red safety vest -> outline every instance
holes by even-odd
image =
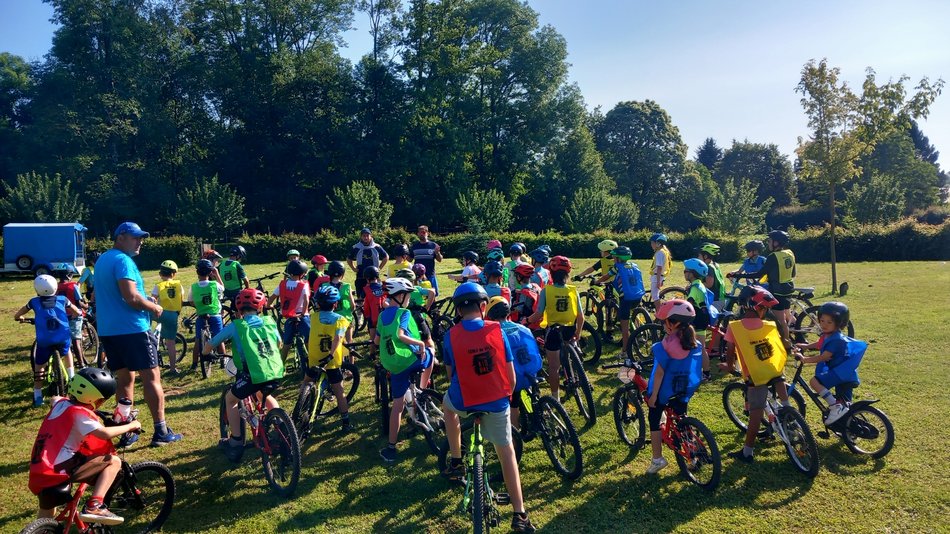
[[[71,281],[58,282],[57,294],[65,296],[73,305],[80,309],[81,313],[80,316],[85,316],[85,312],[81,309],[78,301],[75,297],[77,289],[77,282]],[[72,319],[73,315],[70,311],[69,315]]]
[[[486,320],[482,329],[467,332],[461,323],[451,328],[449,336],[454,363],[454,370],[457,375],[463,401],[466,407],[492,402],[510,396],[512,392],[512,385],[509,378],[503,334],[500,323]]]
[[[371,328],[376,328],[376,320],[378,319],[385,297],[384,293],[377,295],[371,288],[368,282],[364,287],[364,301],[363,305],[364,313],[364,317],[370,321]]]
[[[287,280],[282,280],[278,289],[281,315],[286,318],[292,318],[297,316],[296,308],[297,304],[300,300],[301,295],[305,287],[307,286],[306,281],[301,280],[297,282],[293,290],[287,288]],[[304,314],[307,314],[307,306],[305,303]]]
[[[100,456],[114,451],[111,441],[88,435],[77,443],[70,442],[71,431],[77,422],[86,419],[99,419],[92,410],[82,405],[76,404],[67,399],[62,399],[53,406],[41,425],[33,447],[29,469],[29,488],[34,494],[38,494],[44,489],[57,486],[68,481],[70,477],[67,468],[74,468],[71,461],[77,454],[85,457]],[[61,403],[69,403],[61,413]],[[55,417],[50,418],[56,412]]]
[[[320,276],[315,278],[311,287],[311,293],[315,295],[318,291],[321,286],[325,283],[330,283],[332,277],[326,276]]]

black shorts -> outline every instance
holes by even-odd
[[[230,389],[231,393],[239,399],[244,399],[258,392],[262,393],[264,397],[269,395],[279,387],[279,380],[273,380],[258,384],[254,384],[251,380],[250,376],[242,373],[237,376],[234,383]]]
[[[332,369],[325,369],[325,375],[330,385],[340,384],[343,380],[343,374],[341,368],[334,368]],[[307,369],[306,374],[312,381],[316,381],[319,377],[319,372],[314,368],[312,367]]]
[[[790,309],[791,304],[790,302],[790,298],[786,296],[774,295],[778,303],[771,308],[774,311],[784,311]]]
[[[553,325],[547,329],[547,331],[544,342],[544,349],[547,351],[558,351],[561,349],[563,341],[571,340],[575,331],[575,326]]]
[[[655,408],[648,408],[648,414],[649,428],[651,432],[659,431],[661,418],[665,410],[666,406],[658,403]],[[677,415],[685,415],[687,412],[687,404],[680,401],[673,401],[668,404]]]
[[[113,372],[123,369],[131,371],[137,371],[154,368],[158,366],[156,347],[152,342],[147,332],[99,337],[106,355],[109,369]]]
[[[365,278],[357,277],[354,284],[354,288],[357,298],[363,298],[364,294],[364,289],[367,284],[367,280]],[[362,268],[360,268],[360,272],[362,272]]]

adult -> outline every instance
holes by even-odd
[[[436,262],[441,262],[443,258],[440,245],[434,242],[429,240],[429,228],[425,225],[420,225],[417,230],[418,241],[413,243],[410,250],[410,257],[414,262],[425,266],[427,279],[431,282],[433,288],[438,295],[438,283],[436,275]]]
[[[158,363],[156,348],[148,334],[151,316],[159,317],[164,309],[146,294],[143,279],[132,257],[138,255],[143,241],[149,234],[133,222],[124,222],[117,227],[114,233],[114,246],[98,258],[94,275],[97,310],[97,327],[102,345],[106,353],[110,370],[115,374],[118,385],[117,398],[133,399],[136,374],[142,378],[144,399],[150,410],[154,424],[154,433],[150,444],[157,446],[181,440],[183,435],[174,433],[166,424],[165,417],[164,395]],[[137,440],[137,435],[133,434],[121,444],[128,445]]]
[[[366,284],[366,280],[363,274],[363,270],[367,267],[374,267],[381,270],[386,264],[388,260],[388,254],[382,247],[374,242],[370,228],[363,228],[361,231],[360,239],[352,248],[347,263],[350,269],[356,273],[355,287],[357,295],[364,295],[363,289]]]

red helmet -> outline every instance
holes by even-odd
[[[548,269],[552,272],[570,272],[573,267],[571,262],[568,257],[562,256],[556,256],[551,258],[548,264]]]
[[[535,271],[534,267],[526,263],[522,263],[515,267],[514,271],[517,276],[525,278],[529,278],[534,275]]]
[[[254,288],[248,288],[240,291],[235,299],[235,304],[238,310],[252,308],[258,311],[261,311],[265,304],[266,300],[264,293]]]
[[[739,300],[740,306],[749,307],[756,309],[769,309],[778,304],[778,300],[768,291],[761,287],[757,286],[747,286],[740,291]]]
[[[317,266],[323,265],[329,263],[327,259],[323,256],[318,254],[312,257],[311,260],[314,265]]]
[[[662,320],[669,320],[687,323],[688,324],[694,320],[696,313],[692,304],[685,300],[681,299],[674,299],[663,302],[656,311],[656,318]]]
[[[213,249],[210,249],[202,255],[202,259],[214,260],[215,259],[223,259],[222,255]]]
[[[491,250],[497,248],[502,248],[502,244],[499,240],[495,239],[491,239],[493,240],[489,240],[486,244],[486,250]]]

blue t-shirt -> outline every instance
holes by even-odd
[[[739,270],[744,273],[756,273],[760,271],[764,266],[765,262],[765,258],[761,255],[754,258],[746,258],[743,262]]]
[[[104,253],[97,262],[94,277],[96,292],[97,329],[100,336],[112,336],[148,332],[150,324],[150,317],[148,311],[132,309],[123,299],[117,283],[121,280],[134,280],[138,292],[143,298],[147,295],[145,291],[144,282],[136,265],[128,254],[113,248]]]
[[[819,362],[816,367],[816,375],[822,374],[830,370],[841,382],[861,382],[856,371],[861,362],[868,346],[866,342],[849,338],[840,331],[836,331],[830,334],[821,335],[819,353],[830,352],[833,356],[826,362]]]
[[[452,367],[452,374],[448,394],[453,406],[461,410],[470,411],[501,412],[508,408],[510,404],[508,396],[495,401],[466,407],[463,403],[461,392],[452,352],[450,338],[451,330],[445,334],[443,358],[444,364]],[[480,319],[461,320],[462,328],[468,331],[475,331],[481,329],[484,325],[484,321]],[[513,362],[512,351],[508,341],[507,336],[503,335],[506,362]]]
[[[213,347],[234,339],[237,333],[237,330],[233,322],[226,324],[211,340],[209,344]],[[262,319],[257,315],[248,314],[243,316],[246,325],[251,328],[257,328],[263,325]],[[235,355],[240,357],[240,361],[245,361],[243,351],[241,347],[241,343],[232,343],[231,348]]]
[[[378,320],[377,331],[379,326],[390,324],[394,319],[395,314],[399,308],[398,306],[391,306],[382,309]],[[409,321],[412,320],[411,313],[405,313],[401,315],[399,328],[400,327],[408,336],[410,332],[409,325]],[[415,353],[419,353],[421,349],[415,345],[409,345],[408,347]]]

